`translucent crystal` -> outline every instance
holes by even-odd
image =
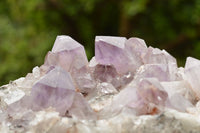
[[[100,117],[105,118],[107,115],[114,116],[121,112],[122,110],[126,108],[130,108],[135,114],[135,115],[148,114],[156,114],[158,111],[163,109],[167,100],[168,96],[167,92],[164,89],[157,79],[153,78],[146,78],[139,81],[133,81],[132,83],[122,90],[113,98],[113,102],[108,106],[100,112]]]
[[[76,70],[78,69],[75,69],[71,72],[76,86],[77,91],[81,92],[83,95],[88,97],[90,95],[94,92],[96,87],[96,83],[93,76],[87,67],[81,67],[83,68]]]
[[[101,83],[97,85],[98,95],[105,95],[110,94],[114,94],[118,92],[114,87],[112,84],[106,82],[102,82],[104,83]]]
[[[191,57],[188,57],[186,60],[185,69],[185,73],[186,77],[185,77],[186,79],[190,84],[192,88],[192,89],[195,93],[196,98],[200,99],[200,81],[199,83],[200,75],[200,60],[195,59]]]
[[[168,97],[169,103],[168,107],[177,109],[178,110],[184,112],[186,112],[188,108],[194,107],[193,106],[192,102],[193,103],[195,103],[195,98],[192,96],[194,95],[190,88],[190,86],[186,83],[188,82],[182,81],[173,81],[171,82],[161,82],[161,84],[164,88],[167,93],[168,93]]]
[[[154,78],[147,78],[142,80],[141,80],[138,85],[138,93],[140,97],[144,100],[147,105],[150,103],[152,103],[156,105],[157,106],[163,106],[164,108],[165,104],[166,100],[167,100],[168,96],[167,92],[166,92],[158,80]]]
[[[83,46],[71,38],[72,37],[66,36],[57,36],[57,37],[51,52],[48,52],[47,57],[46,55],[45,64],[43,65],[52,66],[59,66],[63,68],[65,70],[69,72],[70,71],[74,68],[79,69],[84,66],[88,64],[88,62],[86,54]]]
[[[119,37],[113,37],[101,36],[97,36],[95,40],[95,55],[97,62],[98,62],[103,65],[113,65],[116,69],[118,73],[126,73],[129,71],[135,71],[139,66],[143,64],[142,59],[142,58],[145,54],[147,49],[145,42],[141,39],[137,38],[131,38],[128,40],[125,39],[127,38]]]
[[[44,69],[48,71],[49,71],[50,67],[53,66],[58,66],[62,67],[65,71],[70,72],[71,75],[75,86],[77,90],[84,94],[88,94],[89,92],[94,90],[96,84],[95,83],[92,78],[87,66],[88,66],[88,62],[86,54],[83,46],[76,41],[71,38],[72,37],[66,36],[57,36],[56,40],[52,49],[52,51],[48,52],[47,56],[46,57],[44,65],[41,67]]]
[[[112,82],[112,80],[118,76],[118,74],[116,70],[113,66],[109,65],[97,65],[95,68],[94,73],[94,77],[95,79],[100,81],[103,82]]]
[[[37,105],[36,110],[39,110],[43,108],[47,108],[51,106],[51,107],[55,107],[58,112],[60,112],[61,115],[64,115],[66,111],[66,110],[70,108],[73,102],[74,97],[75,93],[75,90],[70,74],[58,67],[56,67],[56,68],[52,70],[34,85],[32,90],[31,93],[31,98]]]
[[[98,62],[103,65],[114,65],[114,66],[119,73],[123,73],[126,72],[126,68],[125,67],[127,63],[128,65],[128,59],[125,55],[124,50],[126,38],[122,37],[113,37],[101,36],[97,36],[95,39],[95,57],[97,61]]]
[[[145,64],[165,64],[172,63],[176,63],[176,59],[164,50],[161,50],[157,48],[149,47],[148,50],[147,54],[145,55],[143,59]]]
[[[143,64],[143,60],[142,59],[145,55],[147,51],[147,47],[144,41],[144,40],[137,38],[131,38],[127,40],[125,44],[125,53],[129,60],[129,65],[127,67],[130,69],[128,70],[133,72],[137,70],[135,69],[137,69]]]
[[[136,73],[136,79],[149,78],[156,78],[160,81],[168,81],[170,80],[170,76],[167,65],[163,64],[147,64],[143,66],[142,66],[141,70]]]
[[[13,104],[10,109],[12,108],[12,109],[16,107],[17,106],[23,106],[28,109],[33,109],[31,110],[37,111],[51,107],[55,108],[57,112],[59,112],[61,116],[65,116],[67,112],[71,112],[72,115],[81,118],[79,119],[84,119],[88,118],[89,119],[93,119],[94,115],[91,109],[81,94],[77,93],[75,90],[72,79],[69,73],[59,67],[55,67],[54,69],[49,72],[36,83],[33,87],[30,96],[26,96],[16,103],[13,103]],[[79,110],[79,112],[72,112],[69,110]],[[81,104],[81,106],[80,107],[76,104]],[[87,116],[84,116],[84,114],[87,115]],[[90,118],[89,115],[90,115],[92,116]]]
[[[157,48],[149,47],[147,52],[146,54],[143,58],[144,63],[147,64],[163,64],[167,65],[168,68],[167,68],[170,75],[170,80],[176,80],[177,78],[175,73],[176,73],[178,68],[177,65],[176,59],[164,50],[161,50]]]

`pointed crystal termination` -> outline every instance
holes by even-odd
[[[46,70],[47,71],[49,71],[50,67],[55,66],[53,67],[58,66],[62,67],[65,71],[70,72],[76,87],[82,93],[88,93],[90,90],[93,91],[95,84],[92,80],[90,73],[87,66],[88,66],[88,62],[86,54],[83,46],[76,41],[71,38],[72,37],[66,36],[57,36],[57,37],[51,52],[48,52],[47,56],[46,57],[45,62],[42,68]]]
[[[50,71],[35,84],[32,89],[30,96],[26,96],[19,101],[13,104],[10,109],[13,110],[16,106],[20,106],[23,108],[31,109],[34,111],[38,111],[52,107],[53,108],[58,112],[59,112],[61,116],[65,116],[69,111],[71,116],[76,117],[80,119],[96,119],[96,117],[93,111],[86,101],[83,96],[75,91],[75,87],[74,87],[72,79],[69,73],[59,67],[56,67]]]
[[[100,36],[96,36],[95,41],[95,57],[97,61],[98,62],[103,65],[113,65],[119,73],[122,73],[126,72],[126,67],[128,63],[128,59],[125,55],[124,50],[126,38],[122,37],[116,37]]]
[[[167,93],[160,84],[160,82],[155,78],[144,78],[139,81],[135,81],[131,82],[131,84],[122,90],[116,97],[113,101],[113,109],[117,110],[121,110],[118,108],[125,109],[130,109],[137,115],[152,114],[156,114],[161,111],[164,107],[167,99],[168,98],[168,94]]]
[[[78,94],[75,90],[70,74],[62,69],[63,68],[56,67],[56,68],[52,70],[38,82],[34,85],[31,94],[32,100],[36,102],[38,106],[37,107],[36,109],[40,110],[43,108],[54,107],[60,114],[60,115],[64,116],[66,112],[70,112],[71,114],[72,115],[81,119],[87,119],[87,118],[91,119],[95,118],[94,113],[90,107],[81,94]],[[79,110],[77,111],[70,111],[72,110]],[[81,106],[78,105],[81,104]]]
[[[186,79],[190,84],[191,86],[193,91],[195,92],[196,96],[196,97],[199,101],[200,97],[200,81],[199,83],[200,75],[200,60],[194,59],[196,58],[189,57],[186,59],[185,70]]]
[[[73,70],[71,69],[79,69],[88,64],[88,60],[83,46],[76,41],[71,38],[72,37],[61,35],[63,36],[57,36],[57,37],[51,52],[48,52],[47,56],[46,57],[44,65],[49,66],[59,66],[63,68],[65,70],[69,72]]]
[[[145,64],[163,64],[176,63],[176,59],[164,50],[161,50],[157,48],[149,47],[147,53],[143,59]]]
[[[147,47],[145,43],[142,39],[136,38],[131,38],[127,40],[126,38],[122,37],[117,37],[101,36],[97,36],[95,39],[95,57],[98,63],[102,65],[113,65],[116,69],[118,73],[123,74],[128,72],[129,71],[134,72],[137,68],[143,64],[142,59],[142,58],[145,54],[147,50]]]
[[[160,81],[169,81],[170,79],[170,75],[168,71],[168,66],[165,64],[145,64],[141,69],[143,70],[141,70],[136,73],[135,79],[139,79],[138,80],[145,78],[156,78]]]
[[[126,41],[125,46],[125,52],[129,59],[129,71],[132,71],[133,72],[142,65],[144,64],[142,59],[145,55],[147,51],[147,47],[145,41],[139,38],[133,37],[131,38],[130,38]]]
[[[96,120],[97,118],[96,114],[92,109],[88,103],[85,99],[80,93],[76,93],[72,104],[71,107],[70,107],[68,112],[70,116],[75,117],[79,119]]]
[[[60,67],[56,67],[54,68],[50,71],[43,77],[34,85],[32,91],[33,91],[35,87],[37,90],[37,84],[41,84],[47,86],[49,86],[55,88],[63,88],[68,89],[75,90],[75,88],[73,84],[72,79],[70,74]]]
[[[168,104],[165,106],[184,112],[186,112],[188,108],[193,107],[194,107],[191,102],[191,100],[194,104],[194,99],[193,94],[186,81],[182,80],[183,81],[177,81],[165,82],[161,82],[162,87],[163,86],[165,90],[168,94]]]
[[[106,65],[107,66],[103,65],[97,65],[95,68],[94,73],[94,75],[93,73],[95,79],[100,81],[103,82],[112,82],[113,79],[117,77],[117,73],[116,69],[112,66]]]
[[[137,114],[135,115],[150,114],[155,114],[159,111],[164,108],[168,95],[167,93],[161,85],[159,81],[155,78],[144,78],[139,81],[134,81],[132,82],[126,87],[117,94],[113,99],[113,101],[110,106],[108,106],[103,110],[100,113],[101,117],[105,118],[104,117],[103,115],[111,115],[111,116],[115,115],[121,111],[123,110],[130,109],[132,113]]]
[[[170,75],[170,80],[176,80],[177,76],[176,78],[176,73],[178,68],[176,59],[167,52],[165,50],[161,50],[157,48],[149,47],[147,52],[146,54],[143,58],[144,64],[163,64],[167,65],[168,72]]]
[[[160,83],[156,78],[148,78],[141,80],[139,83],[138,88],[138,92],[140,96],[141,97],[148,103],[154,103],[156,105],[160,105],[164,106],[168,96],[167,92],[166,92]]]
[[[82,68],[78,70],[77,69],[73,69],[75,70],[71,72],[72,75],[75,82],[77,91],[81,92],[83,95],[89,97],[89,95],[95,91],[96,89],[95,90],[96,86],[96,83],[88,68],[89,67],[82,67]]]
[[[48,73],[40,80],[33,86],[31,93],[31,99],[38,105],[33,109],[38,110],[40,110],[44,108],[53,107],[62,115],[66,114],[65,113],[71,106],[72,105],[75,94],[75,88],[72,81],[70,74],[59,67],[56,67],[56,68],[52,70]]]

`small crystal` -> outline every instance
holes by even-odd
[[[145,55],[147,51],[147,47],[144,41],[144,40],[137,38],[131,38],[127,40],[125,44],[125,53],[129,60],[129,66],[126,67],[129,67],[129,71],[133,71],[132,72],[136,71],[136,69],[138,69],[142,64],[143,66],[143,61],[142,59]]]
[[[112,82],[113,79],[116,78],[117,74],[118,75],[116,70],[113,66],[107,65],[97,65],[95,68],[94,73],[94,77],[95,79],[100,81],[103,82]]]
[[[103,82],[97,85],[98,95],[105,95],[110,94],[114,94],[118,92],[114,87],[112,84],[105,82]]]
[[[89,97],[89,95],[90,95],[94,92],[96,87],[96,83],[92,75],[88,69],[87,67],[82,67],[82,68],[78,70],[74,69],[75,70],[71,72],[73,77],[74,81],[75,82],[77,91],[81,92],[84,95]]]
[[[196,98],[200,99],[200,81],[199,83],[200,75],[200,60],[195,59],[190,57],[188,57],[186,61],[185,68],[185,75],[186,75],[185,77],[186,79],[190,84],[192,88],[192,89],[195,93]]]
[[[184,81],[179,81],[165,82],[161,82],[162,87],[163,86],[165,90],[168,94],[169,106],[173,106],[171,107],[174,108],[180,111],[185,112],[188,108],[193,107],[193,104],[191,103],[195,103],[195,100],[193,96],[194,95],[190,88],[190,86],[183,80]]]
[[[176,59],[164,50],[161,51],[161,50],[157,48],[149,47],[148,50],[147,54],[145,55],[143,59],[145,64],[164,64],[175,63],[176,65]]]
[[[164,106],[168,96],[167,92],[166,92],[160,83],[156,78],[146,78],[139,82],[138,87],[138,92],[141,98],[148,103],[152,103],[159,106]]]
[[[140,71],[137,73],[136,74],[137,78],[135,79],[150,78],[156,78],[160,81],[168,81],[170,80],[170,76],[167,65],[163,64],[147,64],[143,66],[142,71]]]
[[[56,39],[53,47],[52,50],[53,53],[56,53],[64,51],[68,51],[73,50],[80,47],[82,45],[80,44],[74,40],[70,37],[69,36],[61,35],[62,36],[57,36],[57,37]]]

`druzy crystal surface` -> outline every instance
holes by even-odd
[[[131,122],[126,123],[129,120],[139,118],[143,119],[143,116],[148,116],[148,119],[154,120],[154,116],[158,116],[162,114],[170,118],[175,111],[183,114],[194,115],[200,116],[200,64],[200,60],[188,57],[184,68],[178,66],[175,58],[166,51],[146,45],[144,40],[135,37],[127,39],[124,37],[102,36],[96,36],[95,41],[95,55],[89,62],[83,46],[69,36],[62,35],[57,37],[53,46],[52,50],[47,53],[43,66],[34,68],[32,73],[27,74],[27,76],[14,81],[8,85],[2,86],[0,93],[0,132],[9,132],[13,131],[20,132],[53,132],[57,131],[64,132],[101,132],[101,127],[103,132],[116,132],[111,128],[125,123],[128,125],[118,130],[122,133],[126,128],[130,127]],[[133,129],[129,130],[141,132],[140,129]],[[163,113],[172,109],[172,113]],[[46,127],[43,131],[39,131],[42,127]],[[182,120],[178,116],[177,119]],[[112,125],[110,128],[108,123]]]

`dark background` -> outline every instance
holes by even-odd
[[[94,55],[94,39],[96,35],[106,35],[132,37],[139,37],[145,40],[148,46],[150,45],[161,49],[165,49],[170,53],[177,58],[179,66],[184,66],[185,58],[188,56],[192,56],[196,58],[200,58],[200,0],[117,0],[37,0],[1,0],[0,3],[0,85],[6,84],[11,80],[24,76],[31,71],[34,66],[40,66],[43,62],[46,54],[52,47],[57,35],[69,35],[79,42],[84,45],[89,59]]]

